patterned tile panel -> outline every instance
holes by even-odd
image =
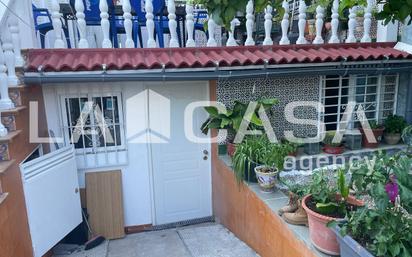
[[[317,128],[309,125],[302,125],[289,123],[286,119],[284,113],[285,107],[288,103],[296,101],[319,101],[319,76],[311,77],[298,77],[260,78],[236,80],[219,80],[217,86],[217,100],[225,104],[228,108],[232,107],[235,100],[246,102],[266,98],[271,98],[276,97],[280,103],[273,107],[273,114],[269,116],[273,128],[278,139],[283,138],[285,130],[293,130],[296,137],[301,137],[316,133]],[[299,107],[295,109],[294,114],[296,118],[307,119],[317,119],[317,114],[315,109],[310,107]]]
[[[1,117],[2,123],[6,128],[7,128],[8,132],[14,131],[16,130],[16,126],[15,117],[14,115],[9,115]]]

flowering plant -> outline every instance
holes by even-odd
[[[367,174],[361,173],[366,180],[371,183],[366,186],[360,183],[354,183],[366,190],[362,193],[367,193],[369,198],[367,206],[360,208],[355,211],[348,214],[348,220],[345,224],[341,224],[341,234],[351,236],[369,251],[376,256],[387,256],[391,257],[398,256],[412,256],[412,176],[410,172],[412,165],[412,159],[404,153],[400,153],[390,157],[384,154],[379,154],[379,159],[375,160],[375,167]],[[354,172],[355,181],[363,177]]]

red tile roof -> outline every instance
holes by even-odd
[[[393,49],[395,43],[352,43],[350,44],[325,44],[321,45],[253,46],[225,47],[199,48],[191,48],[121,49],[32,49],[28,51],[26,71],[36,72],[40,69],[47,72],[52,71],[56,72],[65,71],[87,71],[102,70],[102,64],[106,64],[106,70],[138,70],[170,68],[199,68],[216,67],[217,63],[221,67],[231,67],[253,65],[263,65],[266,61],[268,65],[279,64],[316,63],[339,62],[345,60],[350,61],[383,60],[388,58],[393,60],[412,59],[412,54]]]

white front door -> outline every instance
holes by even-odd
[[[187,105],[194,101],[204,101],[209,100],[208,85],[205,81],[200,83],[169,83],[156,86],[150,86],[150,89],[169,99],[171,108],[170,115],[170,128],[171,126],[170,138],[167,143],[151,143],[152,155],[153,179],[154,188],[155,224],[157,225],[211,216],[212,215],[211,192],[211,175],[210,144],[193,143],[186,138],[184,130],[184,111]],[[200,127],[202,123],[207,117],[207,113],[201,108],[197,108],[193,116],[193,130],[197,136],[201,136]],[[156,110],[156,117],[151,117],[149,113],[149,120],[154,119],[158,119],[159,114],[166,116],[165,110]],[[149,108],[157,108],[150,101],[149,96]]]

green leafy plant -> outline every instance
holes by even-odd
[[[402,116],[394,115],[389,115],[386,119],[384,124],[385,128],[385,132],[388,133],[392,134],[397,133],[401,133],[406,126],[407,126],[407,122],[406,121]]]
[[[347,201],[349,194],[349,186],[346,180],[345,174],[345,170],[342,168],[337,171],[337,177],[335,181],[332,181],[326,174],[324,170],[319,171],[314,173],[312,177],[312,181],[309,187],[309,191],[312,196],[312,199],[315,204],[316,208],[316,212],[326,215],[332,214],[336,214],[340,217],[344,217],[346,214],[346,209]]]
[[[369,123],[371,129],[378,129],[383,127],[383,125],[378,123],[376,120],[370,120]]]
[[[340,225],[342,235],[350,235],[375,256],[387,256],[391,257],[400,256],[412,256],[412,176],[410,172],[412,165],[412,160],[408,154],[404,152],[399,152],[393,156],[389,156],[382,152],[378,156],[375,166],[366,174],[362,169],[357,171],[352,174],[352,179],[355,184],[359,184],[360,180],[365,179],[371,186],[366,187],[366,193],[370,198],[369,205],[352,212],[348,213],[348,218],[346,223]],[[362,184],[358,187],[365,187]],[[331,227],[337,224],[330,224]]]
[[[334,131],[329,131],[327,132],[326,132],[323,142],[323,144],[331,147],[338,147],[342,145],[341,143],[334,143],[333,140],[335,136],[336,132]]]
[[[212,106],[205,107],[205,109],[209,115],[208,119],[201,125],[201,130],[204,134],[208,133],[209,129],[227,129],[229,135],[234,135],[238,131],[247,110],[248,104],[243,103],[239,101],[235,101],[232,109],[227,109],[227,113],[220,113],[216,107]],[[278,100],[274,98],[271,99],[265,99],[257,101],[257,105],[255,111],[252,116],[250,120],[251,126],[258,129],[263,127],[262,120],[258,116],[258,112],[261,106],[265,111],[269,111],[274,105],[278,103]]]
[[[284,169],[285,158],[289,153],[290,148],[284,144],[280,144],[272,143],[268,140],[266,136],[252,136],[246,138],[243,142],[237,145],[235,154],[232,159],[232,162],[235,175],[238,182],[242,182],[245,176],[245,171],[250,175],[252,171],[252,164],[263,165],[271,169],[280,171]]]

